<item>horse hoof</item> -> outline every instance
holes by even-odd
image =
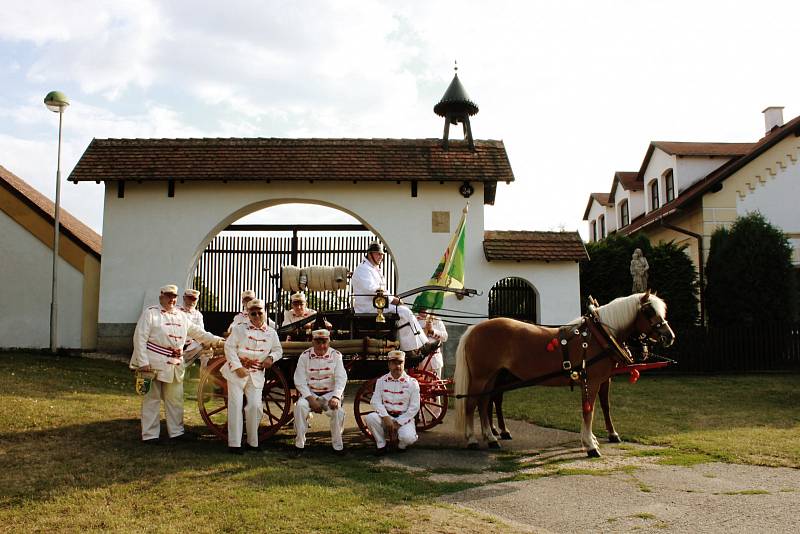
[[[506,431],[505,431],[500,434],[500,439],[503,440],[512,440],[512,437],[510,433]]]
[[[622,440],[619,434],[615,433],[613,434],[609,434],[608,439],[609,443],[622,443]]]
[[[491,449],[501,449],[501,448],[500,444],[496,441],[492,441],[488,442],[488,448]]]
[[[587,456],[590,458],[599,458],[602,456],[601,455],[597,449],[592,449],[588,451],[587,452]]]
[[[468,443],[467,448],[467,449],[472,450],[479,450],[480,448],[479,444],[474,442],[470,443]]]
[[[492,428],[491,431],[492,435],[496,436],[500,435],[498,431],[496,429]]]

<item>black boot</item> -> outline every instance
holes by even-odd
[[[429,355],[437,350],[442,343],[438,340],[433,340],[435,341],[430,341],[424,344],[419,350],[419,354],[424,357]]]

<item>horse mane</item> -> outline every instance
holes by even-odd
[[[609,327],[614,331],[620,330],[630,326],[639,310],[641,305],[641,300],[645,293],[636,293],[625,297],[620,297],[607,304],[595,308],[601,322]],[[655,312],[662,318],[666,318],[666,303],[659,297],[652,293],[649,295],[649,300]],[[579,322],[581,318],[577,318],[575,322]]]

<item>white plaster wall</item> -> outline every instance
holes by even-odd
[[[418,198],[410,198],[410,183],[323,182],[299,184],[293,183],[176,183],[175,197],[168,198],[166,183],[143,184],[127,183],[124,198],[118,199],[115,184],[108,184],[105,197],[99,323],[135,323],[141,311],[145,295],[168,282],[185,287],[206,244],[221,230],[244,215],[272,205],[289,202],[307,202],[323,204],[346,211],[361,221],[387,244],[395,260],[400,291],[423,285],[429,279],[457,224],[465,201],[457,192],[458,183],[419,183]],[[466,286],[482,291],[482,296],[454,302],[456,308],[485,314],[488,306],[488,292],[495,281],[506,276],[502,266],[486,262],[482,246],[484,226],[483,186],[475,184],[475,193],[471,198],[466,241]],[[568,315],[564,310],[577,310],[579,296],[577,266],[567,268],[568,273],[556,276],[560,263],[543,264],[529,267],[529,278],[541,270],[544,284],[554,284],[542,300],[542,317],[548,319]],[[451,229],[450,233],[431,233],[431,211],[450,211]],[[573,290],[573,294],[554,296],[557,287]],[[309,222],[313,222],[313,210],[309,208]],[[563,302],[573,300],[572,308]],[[563,275],[569,283],[560,280]]]
[[[657,179],[659,183],[659,207],[664,205],[665,199],[665,193],[663,181],[660,176],[668,169],[671,168],[675,169],[675,157],[668,154],[658,148],[654,148],[652,155],[644,174],[642,197],[644,202],[644,209],[648,212],[653,210],[650,197],[650,184],[653,179]]]
[[[732,187],[737,189],[737,215],[741,216],[757,210],[771,223],[780,228],[789,236],[795,251],[793,261],[800,264],[798,252],[800,245],[800,216],[797,209],[800,196],[800,141],[795,136],[790,136],[757,158],[726,180],[724,187]]]
[[[52,280],[52,250],[45,245],[1,210],[0,213],[0,291],[0,348],[44,348],[50,346],[49,324]],[[58,325],[58,345],[62,348],[81,348],[83,274],[59,257],[58,298],[59,302]]]
[[[724,157],[681,157],[677,159],[676,166],[673,170],[673,174],[675,182],[676,194],[680,193],[730,160],[730,158]]]
[[[510,261],[492,261],[489,265],[493,267],[496,278],[489,280],[487,284],[489,288],[502,278],[509,277],[518,277],[524,279],[534,287],[537,297],[537,322],[544,324],[564,324],[572,320],[580,315],[580,293],[579,264],[575,262],[538,262],[534,264],[519,263]]]
[[[597,240],[603,239],[600,233],[600,225],[598,220],[600,215],[604,215],[606,220],[606,236],[614,229],[616,229],[613,219],[614,216],[613,209],[602,205],[594,199],[588,214],[587,225],[587,234],[591,241],[591,222],[594,221],[597,226]],[[609,222],[612,222],[612,228],[609,227]]]

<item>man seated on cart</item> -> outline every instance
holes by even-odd
[[[316,314],[316,310],[306,307],[307,300],[305,294],[301,292],[297,292],[291,295],[290,301],[291,309],[285,310],[281,326],[287,326]],[[302,329],[301,338],[304,334],[307,338],[310,335],[315,322],[308,322],[302,327],[298,327],[295,331]],[[328,329],[332,328],[331,323],[325,321],[325,327]]]
[[[393,441],[396,437],[398,450],[403,452],[418,439],[416,431],[415,417],[420,410],[420,389],[417,380],[405,373],[404,367],[405,361],[405,352],[397,350],[388,352],[388,361],[389,373],[383,376],[377,380],[372,398],[371,404],[375,411],[366,415],[364,419],[367,426],[375,439],[378,455],[384,455],[387,450],[387,441]]]
[[[377,313],[377,309],[373,305],[373,298],[378,290],[386,289],[386,281],[380,267],[385,255],[384,246],[380,243],[373,243],[368,246],[365,260],[354,270],[351,280],[351,287],[353,295],[355,313]],[[397,333],[400,349],[404,351],[418,351],[423,356],[429,354],[438,348],[439,342],[429,340],[409,307],[403,305],[400,299],[392,295],[386,295],[390,305],[386,311],[395,312],[398,316]]]
[[[296,432],[295,453],[301,456],[305,447],[305,439],[309,426],[310,413],[325,413],[330,419],[332,445],[335,453],[344,454],[342,435],[345,417],[342,399],[348,377],[342,361],[342,354],[330,346],[330,332],[326,329],[313,330],[313,346],[299,355],[294,376],[294,383],[299,396],[294,408],[294,423]]]
[[[247,308],[249,302],[257,297],[254,290],[244,290],[241,294],[242,311],[236,314],[233,319],[231,324],[226,331],[226,335],[229,335],[234,327],[239,324],[249,324],[249,318]],[[266,321],[269,327],[275,328],[275,322],[271,319],[267,318]]]

